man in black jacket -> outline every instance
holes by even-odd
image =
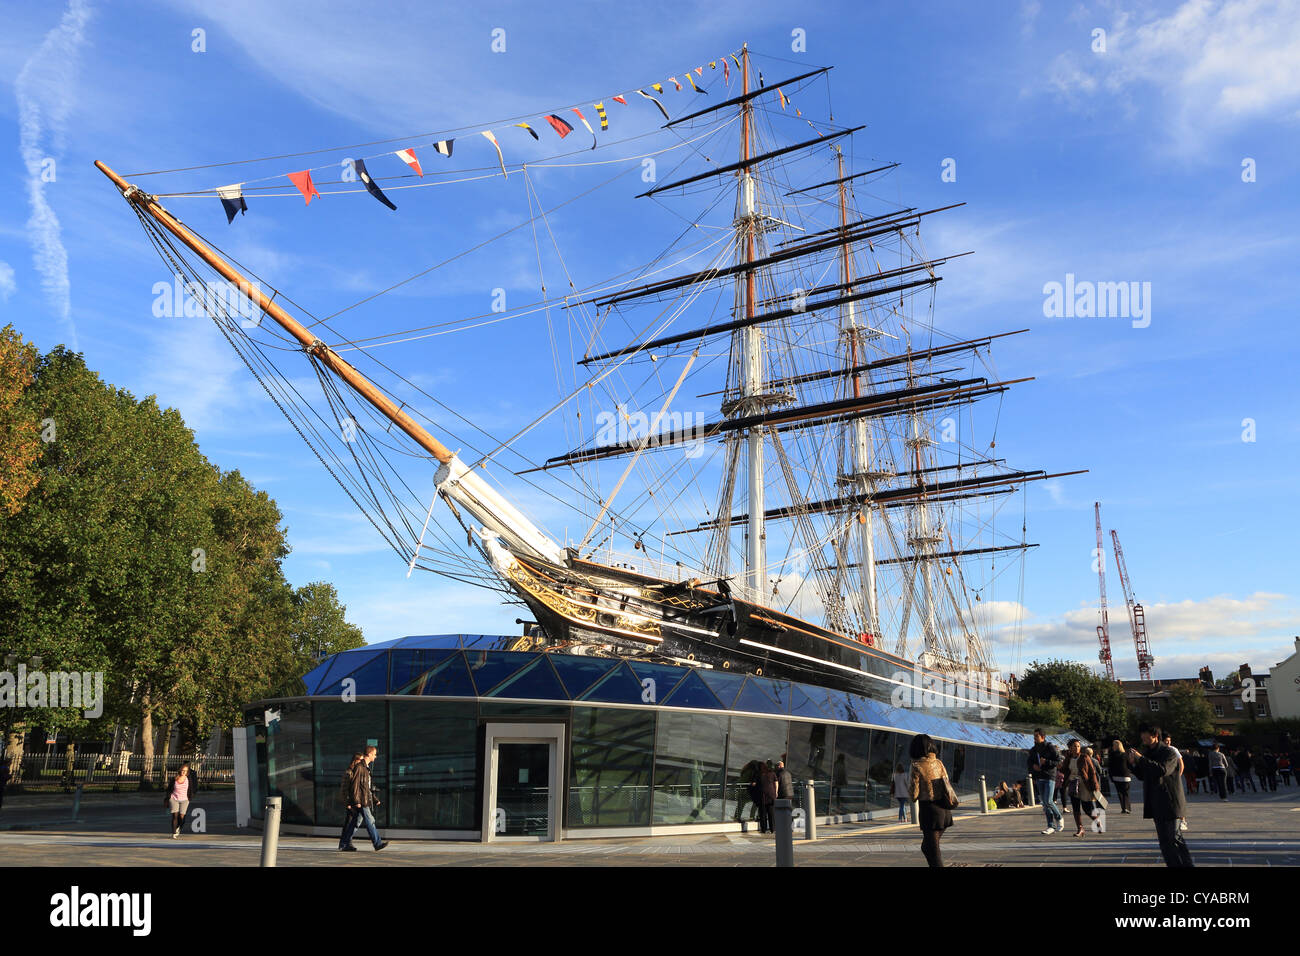
[[[1190,867],[1194,865],[1185,841],[1178,827],[1178,820],[1186,814],[1180,772],[1180,758],[1176,750],[1161,743],[1159,727],[1144,723],[1138,728],[1144,750],[1140,756],[1135,748],[1128,751],[1129,764],[1143,780],[1144,817],[1154,821],[1162,854],[1168,867]]]

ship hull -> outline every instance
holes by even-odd
[[[619,656],[670,660],[677,663],[819,685],[948,718],[993,723],[1004,719],[1008,708],[996,688],[966,672],[941,672],[779,611],[750,602],[728,592],[724,584],[716,590],[691,582],[669,582],[626,569],[572,559],[564,566],[531,558],[519,558],[504,576],[534,614],[550,641],[563,645],[583,645]]]

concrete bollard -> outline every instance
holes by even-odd
[[[919,800],[913,800],[911,803],[911,824],[919,826]]]
[[[987,791],[986,776],[982,773],[979,777],[981,800],[981,813],[988,813],[988,796]]]
[[[1032,807],[1037,806],[1036,793],[1032,777],[1027,777],[1024,782],[1027,799],[1027,806]]]
[[[275,867],[278,848],[278,832],[280,823],[282,798],[278,796],[269,796],[266,801],[264,817],[264,827],[260,863],[260,867]]]
[[[815,788],[812,780],[807,780],[806,785],[805,812],[805,840],[816,840],[816,811]]]
[[[776,866],[781,867],[794,867],[792,801],[788,799],[776,799],[773,810],[776,853]]]

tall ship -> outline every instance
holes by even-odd
[[[258,193],[247,183],[155,195],[97,163],[128,201],[160,255],[336,480],[410,569],[493,590],[527,610],[517,648],[646,660],[816,684],[896,703],[925,688],[927,710],[968,720],[998,721],[1006,714],[1006,686],[985,641],[990,631],[1009,622],[991,611],[1020,605],[993,599],[998,582],[1015,592],[1028,543],[1018,501],[1027,483],[1062,476],[1007,463],[995,448],[1002,395],[1028,378],[995,373],[991,348],[1013,328],[973,336],[945,333],[934,320],[941,266],[965,251],[931,255],[921,242],[922,224],[956,206],[919,209],[879,198],[899,164],[851,161],[861,130],[802,109],[828,81],[828,67],[765,79],[747,47],[684,74],[690,89],[712,95],[684,100],[662,81],[535,118],[370,156],[339,192],[369,193],[393,208],[389,194],[421,170],[416,152],[453,158],[488,145],[499,163],[473,170],[479,177],[528,175],[569,152],[509,168],[501,147],[510,126],[533,138],[553,129],[567,150],[576,112],[593,140],[585,166],[657,171],[640,179],[639,201],[686,226],[667,247],[638,249],[640,232],[629,228],[617,261],[638,260],[614,276],[573,274],[551,227],[564,203],[536,194],[523,230],[535,240],[543,298],[511,313],[438,316],[438,335],[513,319],[512,334],[536,335],[539,359],[528,375],[556,374],[555,404],[498,436],[479,428],[474,455],[445,434],[465,420],[397,368],[383,346],[418,338],[430,329],[349,329],[309,313],[167,210],[168,196],[218,196],[232,217]],[[606,142],[610,111],[657,108],[665,121],[634,141]],[[562,535],[529,516],[520,495],[534,501],[542,492],[569,510]],[[551,455],[524,455],[521,440],[556,435]],[[562,277],[563,295],[546,292],[546,269]],[[320,393],[303,391],[303,363],[314,372]],[[628,191],[626,176],[601,187]],[[299,172],[289,177],[310,201]]]

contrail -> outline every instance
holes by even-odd
[[[31,215],[27,223],[35,267],[41,278],[42,287],[62,324],[68,329],[73,350],[79,350],[75,325],[72,319],[66,251],[61,240],[59,222],[44,193],[43,162],[55,148],[61,146],[64,126],[72,101],[76,76],[77,55],[92,10],[85,0],[71,0],[58,26],[47,33],[39,48],[25,63],[15,82],[15,92],[19,113],[20,152],[27,171]]]

